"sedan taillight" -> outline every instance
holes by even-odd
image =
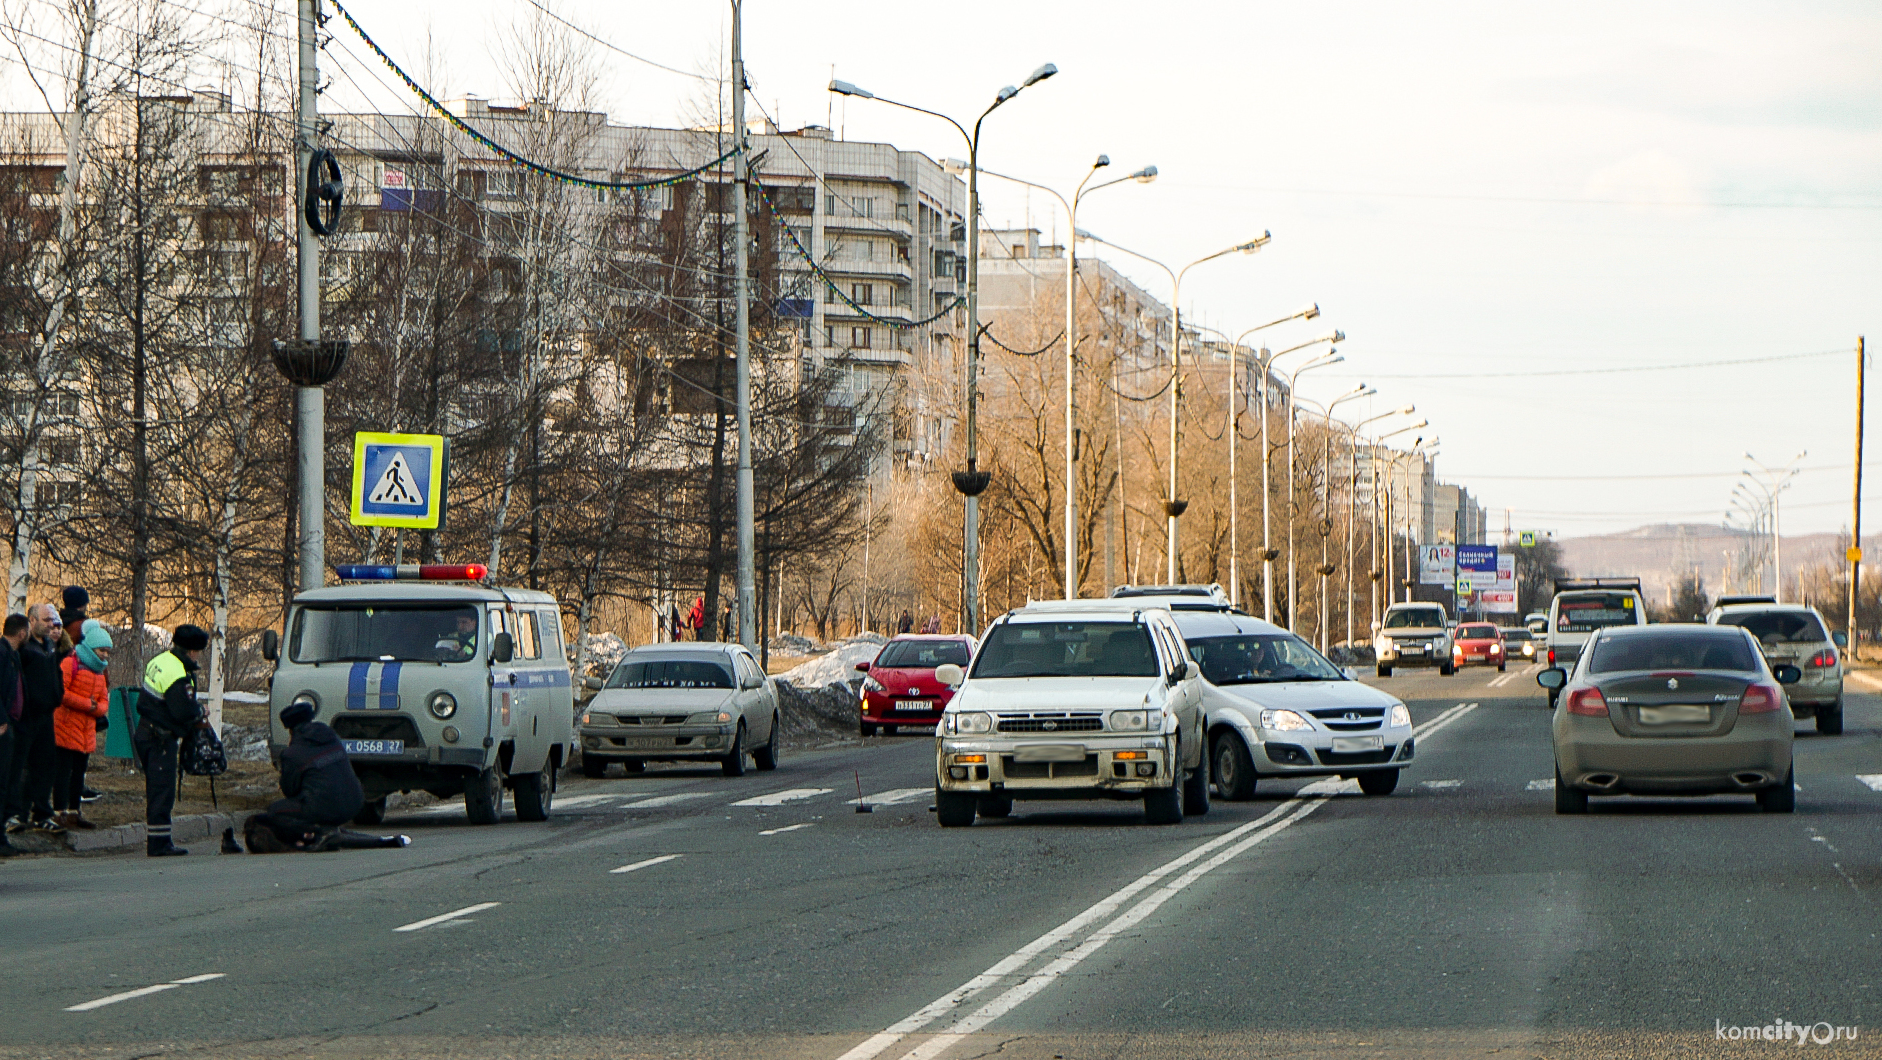
[[[1604,697],[1598,688],[1583,688],[1570,693],[1565,707],[1570,714],[1599,717],[1607,717],[1609,712]]]
[[[1740,714],[1776,712],[1783,703],[1783,696],[1781,690],[1774,686],[1754,683],[1747,687],[1740,702],[1739,709]]]
[[[1838,661],[1835,651],[1831,649],[1824,649],[1811,658],[1808,665],[1812,667],[1821,668],[1835,667]]]

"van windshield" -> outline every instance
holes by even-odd
[[[605,687],[613,689],[732,689],[734,685],[730,668],[712,660],[672,658],[626,661],[616,667]]]
[[[1635,599],[1630,593],[1566,593],[1557,597],[1557,609],[1556,628],[1558,632],[1580,633],[1611,626],[1636,625],[1639,620]]]
[[[1414,608],[1388,612],[1384,621],[1384,627],[1388,629],[1403,628],[1441,628],[1445,626],[1445,620],[1441,611],[1434,608]]]
[[[438,663],[462,663],[477,658],[480,632],[478,608],[470,605],[359,604],[303,606],[296,614],[289,641],[289,658],[298,664],[349,661],[408,661]]]

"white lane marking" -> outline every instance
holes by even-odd
[[[862,799],[847,800],[846,805],[866,804],[873,806],[888,806],[912,801],[920,797],[932,796],[934,791],[932,787],[914,788],[892,789],[870,795]]]
[[[1424,738],[1442,729],[1480,706],[1478,702],[1461,703],[1414,729],[1414,737]]]
[[[609,870],[610,874],[624,874],[681,858],[684,855],[675,854],[656,857]]]
[[[1297,792],[1297,797],[1348,795],[1363,794],[1356,780],[1331,777],[1315,781],[1304,786]]]
[[[760,836],[771,836],[783,833],[811,827],[810,823],[800,823],[774,829],[761,831]]]
[[[1268,825],[1300,805],[1298,800],[1288,800],[1262,817],[1205,842],[1160,867],[1144,875],[992,965],[986,971],[854,1047],[838,1060],[871,1060],[903,1038],[923,1028],[971,998],[1028,965],[1041,954],[1095,922],[1114,913],[1125,902],[1169,874],[1252,831]]]
[[[803,800],[830,793],[833,789],[819,788],[796,788],[771,793],[734,802],[730,805],[738,807],[764,807],[781,805],[786,803]]]
[[[701,792],[687,792],[653,797],[632,803],[630,809],[637,809],[672,805],[687,801],[706,797],[711,793]]]
[[[1872,691],[1882,691],[1882,678],[1876,674],[1868,671],[1846,671],[1844,676],[1846,681],[1852,681],[1868,687]]]
[[[500,905],[500,902],[484,902],[394,928],[395,932],[410,932],[459,918]]]
[[[117,1003],[170,990],[187,985],[193,985],[225,977],[227,973],[207,973],[111,995],[65,1008],[66,1012],[80,1012],[89,1011]]]
[[[612,793],[608,794],[590,794],[556,798],[553,803],[554,808],[566,808],[616,800],[637,798],[637,795],[626,793]]]
[[[1874,791],[1882,792],[1882,774],[1870,774],[1866,775],[1857,775],[1856,779]]]
[[[1426,780],[1420,782],[1420,786],[1432,789],[1450,789],[1460,787],[1462,782],[1460,779],[1445,779],[1443,780]]]
[[[1086,938],[1084,942],[999,995],[972,1014],[905,1054],[901,1060],[929,1060],[1000,1018],[1066,974],[1113,939],[1143,921],[1167,901],[1205,875],[1262,842],[1288,828],[1326,803],[1325,799],[1316,799],[1300,804],[1289,816],[1224,850],[1160,888]]]
[[[1555,786],[1555,782],[1553,778],[1533,780],[1529,781],[1525,790],[1532,791],[1553,791]]]

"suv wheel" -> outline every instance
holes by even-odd
[[[1388,678],[1392,676],[1393,666],[1382,663],[1377,665],[1377,676],[1380,678]]]
[[[1456,671],[1456,667],[1454,663],[1445,663],[1440,665],[1440,675],[1446,677],[1453,676]]]
[[[1834,704],[1828,707],[1819,707],[1816,712],[1816,728],[1819,733],[1825,735],[1839,735],[1843,733],[1843,703],[1840,697]]]
[[[1210,811],[1210,763],[1206,755],[1192,774],[1188,774],[1182,782],[1182,808],[1184,816],[1204,816]]]
[[[990,818],[1006,818],[1011,815],[1013,807],[1013,801],[1010,797],[988,796],[979,796],[976,801],[978,816]]]
[[[1758,791],[1756,798],[1759,809],[1767,813],[1793,813],[1795,808],[1794,769],[1789,769],[1780,783]]]
[[[974,822],[977,810],[977,797],[973,794],[944,791],[937,786],[935,796],[937,821],[944,828],[971,826]]]

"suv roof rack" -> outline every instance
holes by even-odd
[[[1716,600],[1713,606],[1718,607],[1745,604],[1773,604],[1778,603],[1773,595],[1723,595]]]
[[[1554,590],[1558,593],[1574,590],[1601,589],[1619,589],[1640,592],[1642,587],[1639,577],[1595,577],[1593,578],[1562,578],[1554,579]]]
[[[1120,598],[1154,596],[1191,596],[1212,598],[1227,604],[1227,594],[1219,584],[1177,584],[1173,585],[1123,585],[1115,587],[1111,594],[1111,598]]]

